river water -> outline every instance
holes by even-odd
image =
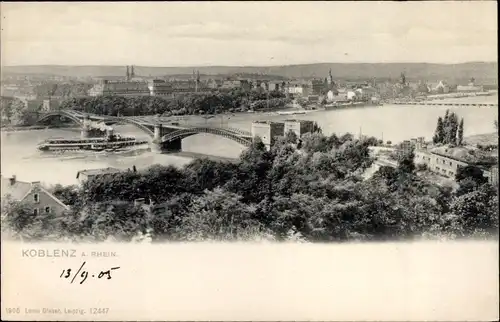
[[[360,133],[364,135],[375,136],[386,141],[398,142],[423,135],[426,139],[431,139],[435,129],[437,118],[443,115],[447,109],[456,113],[459,117],[464,118],[464,136],[495,132],[493,121],[498,119],[498,109],[493,107],[460,107],[385,105],[381,107],[359,108],[325,111],[314,111],[301,115],[284,116],[271,113],[248,113],[214,118],[206,121],[199,118],[195,121],[193,117],[185,121],[190,123],[197,122],[218,123],[223,125],[250,131],[252,120],[268,120],[303,119],[316,121],[326,134],[336,133],[340,135],[348,132],[356,135]],[[41,181],[46,184],[77,184],[76,175],[79,170],[107,167],[114,167],[123,169],[130,168],[135,165],[138,169],[145,168],[153,164],[163,164],[184,165],[192,159],[173,155],[155,154],[141,149],[120,154],[112,154],[104,152],[94,153],[66,153],[58,155],[39,151],[35,148],[38,142],[51,137],[79,137],[79,132],[67,129],[50,129],[43,130],[12,132],[1,132],[1,172],[3,176],[16,175],[19,180],[30,181]],[[200,134],[183,139],[183,151],[227,157],[237,157],[244,148],[231,140],[208,134]],[[133,135],[139,138],[147,138],[143,132],[131,125],[120,125],[115,128],[116,132],[126,135]],[[491,103],[497,102],[498,96],[463,98],[458,101],[466,103],[472,102]]]

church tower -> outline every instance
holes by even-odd
[[[331,69],[329,70],[328,83],[330,85],[334,85],[334,82]]]
[[[200,78],[199,70],[198,69],[196,75],[195,88],[195,92],[198,92],[199,88]]]
[[[130,74],[129,67],[127,64],[126,69],[126,81],[130,81]]]
[[[134,66],[132,66],[134,65],[130,66],[130,77],[131,79],[135,77]]]

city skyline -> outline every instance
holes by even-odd
[[[2,66],[37,65],[64,65],[85,66],[130,65],[157,67],[214,66],[270,66],[324,63],[423,63],[452,64],[471,62],[497,62],[496,2],[466,2],[384,3],[322,2],[306,3],[300,2],[284,3],[214,3],[71,3],[3,3],[2,44]],[[424,11],[427,15],[414,15]]]

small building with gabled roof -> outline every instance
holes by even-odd
[[[17,180],[15,175],[9,178],[1,176],[1,184],[2,206],[9,200],[17,201],[26,203],[33,210],[33,215],[44,214],[50,214],[61,215],[64,211],[69,210],[69,206],[65,205],[64,203],[42,186],[40,182],[26,182]]]

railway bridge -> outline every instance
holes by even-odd
[[[90,114],[72,110],[61,110],[44,114],[37,120],[36,124],[42,124],[54,118],[64,118],[72,121],[82,127],[81,132],[81,138],[87,138],[90,130],[97,125],[110,125],[120,123],[130,124],[135,126],[147,134],[151,139],[150,144],[151,150],[158,153],[171,152],[178,152],[182,150],[182,140],[187,137],[202,133],[206,133],[227,138],[236,142],[246,147],[250,146],[254,137],[252,133],[233,128],[206,125],[202,126],[196,125],[180,125],[162,117],[121,117]]]

